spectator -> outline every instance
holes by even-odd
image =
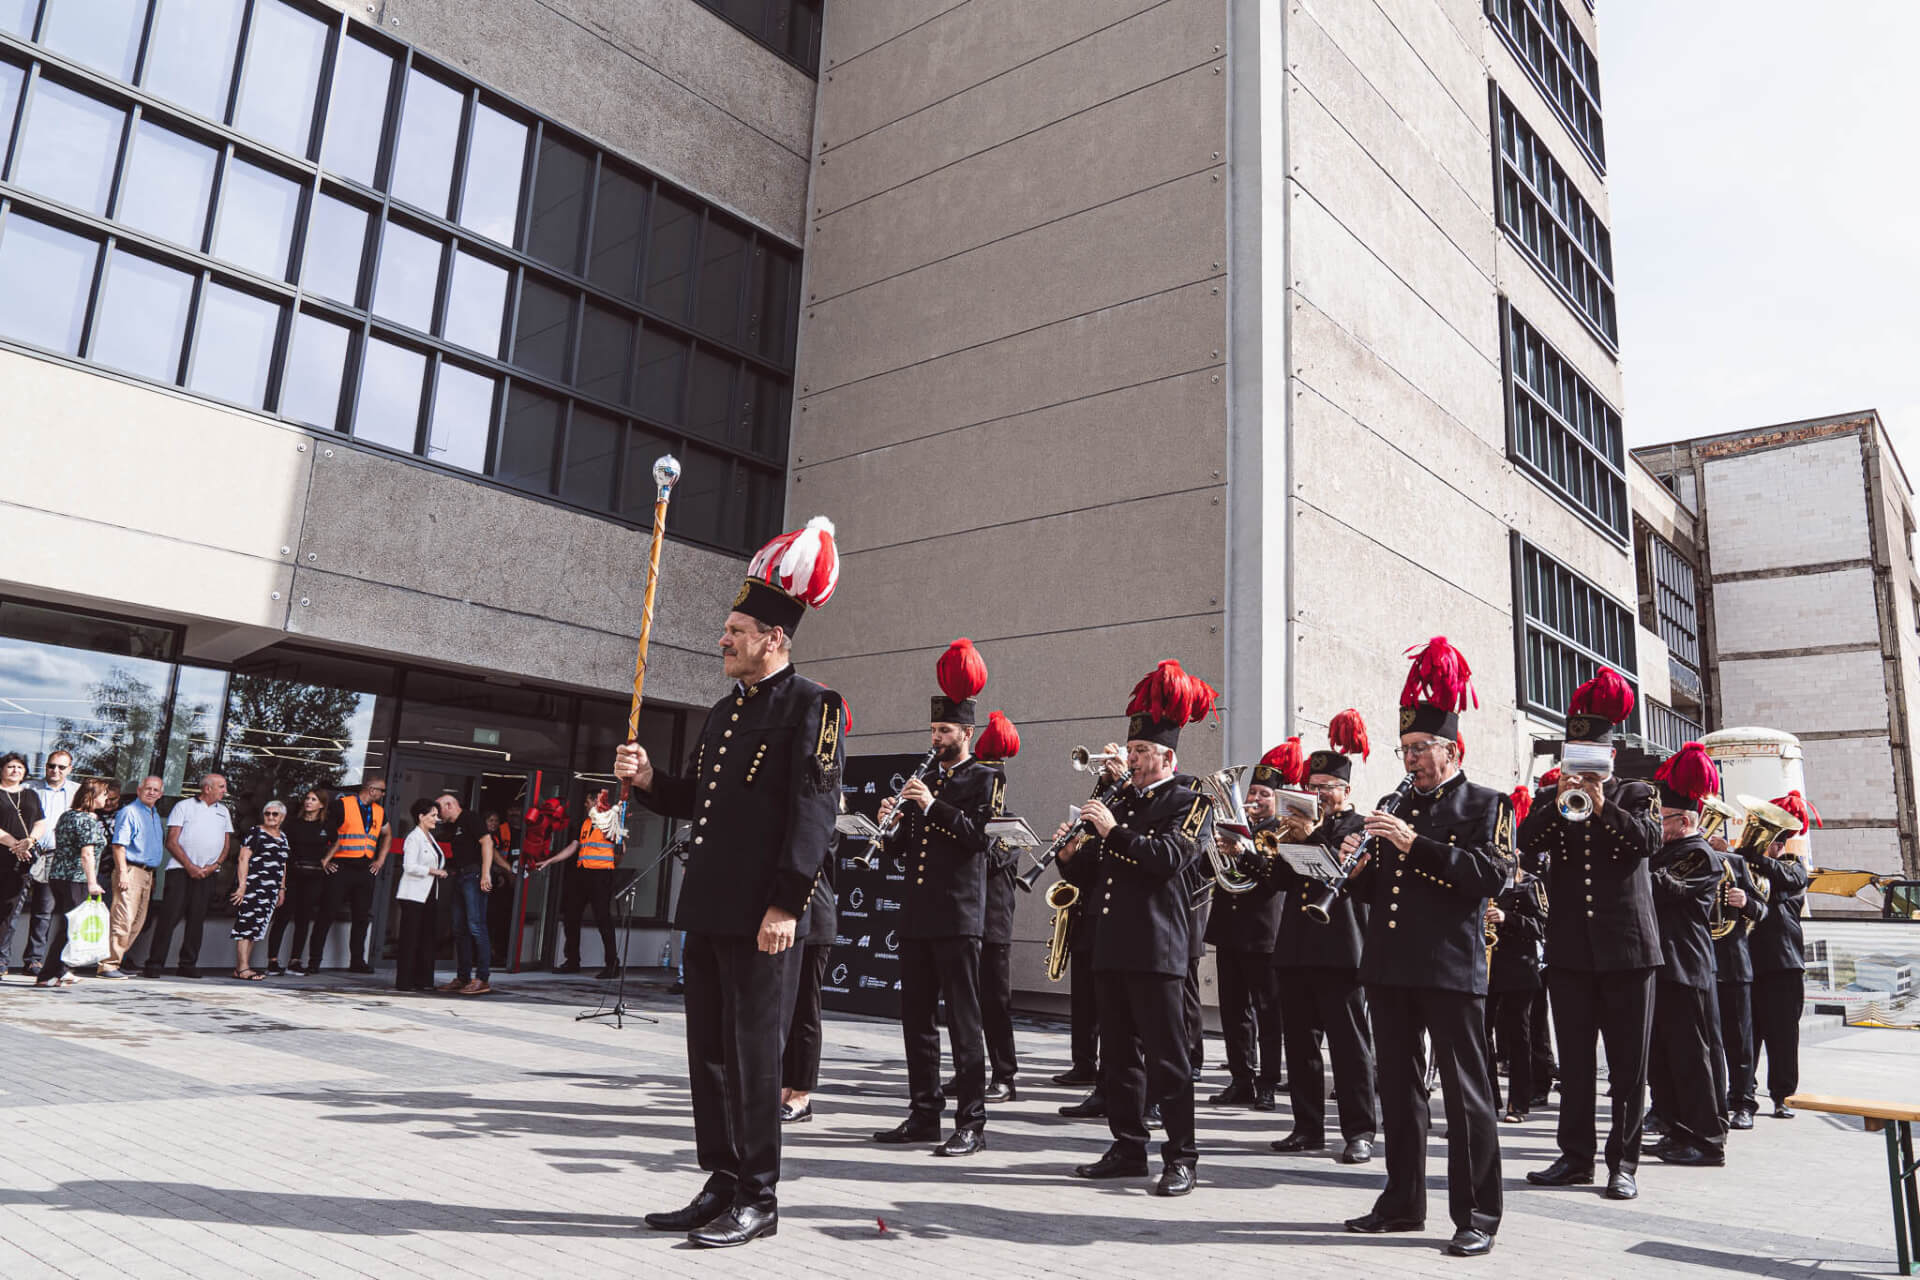
[[[33,884],[27,871],[36,854],[38,841],[46,826],[38,795],[24,784],[28,762],[16,752],[0,756],[0,914],[0,977],[4,977],[11,953],[15,916],[26,886]]]
[[[66,749],[57,749],[46,756],[43,781],[32,784],[32,789],[39,798],[46,827],[36,843],[36,857],[49,857],[55,850],[55,833],[59,819],[71,804],[78,784],[71,779],[72,756]],[[39,975],[45,957],[55,899],[49,882],[43,883],[28,876],[22,886],[15,912],[26,911],[30,917],[28,940],[22,958],[22,970],[29,975]]]
[[[449,851],[447,867],[453,883],[452,924],[456,947],[457,979],[439,989],[456,994],[471,995],[490,993],[490,955],[485,897],[492,891],[493,843],[472,815],[465,814],[457,796],[447,791],[436,799],[442,828],[438,836]]]
[[[509,953],[513,933],[516,879],[515,865],[512,859],[513,835],[511,827],[499,813],[490,811],[485,816],[486,833],[492,840],[491,859],[495,889],[488,897],[488,923],[493,965],[500,966],[508,964],[512,958]]]
[[[318,969],[325,932],[345,913],[351,916],[348,971],[356,973],[374,972],[367,949],[376,888],[391,841],[383,801],[386,790],[385,780],[369,775],[364,777],[355,797],[338,797],[327,810],[326,827],[333,837],[322,867],[328,876],[326,902],[317,927],[323,940],[314,944],[309,970]]]
[[[395,986],[400,991],[424,992],[434,990],[434,912],[431,905],[436,881],[446,877],[441,849],[433,835],[440,815],[434,801],[423,798],[409,806],[416,825],[404,842],[401,880],[397,892],[400,920]]]
[[[283,829],[287,809],[279,799],[271,799],[262,809],[261,820],[240,842],[238,882],[230,900],[238,909],[231,933],[236,949],[235,978],[252,981],[263,980],[266,975],[251,967],[252,946],[267,935],[271,918],[284,901],[284,886],[291,849]]]
[[[289,972],[300,977],[318,968],[324,941],[324,909],[327,881],[323,864],[330,845],[324,819],[328,799],[325,792],[315,787],[304,792],[299,815],[288,818],[282,828],[291,852],[280,908],[275,911],[268,939],[268,975]],[[283,971],[279,961],[280,944],[290,922],[293,930],[287,969]],[[302,957],[308,954],[310,933],[310,961]]]
[[[151,901],[154,876],[166,858],[165,829],[154,806],[162,795],[163,783],[158,776],[148,776],[139,782],[135,799],[120,806],[113,819],[110,847],[116,871],[111,910],[110,956],[97,970],[101,978],[123,979],[128,976],[122,968],[127,953],[144,925]]]
[[[175,927],[185,921],[176,973],[182,978],[200,978],[197,966],[207,912],[214,898],[215,882],[234,841],[231,814],[223,802],[228,784],[222,774],[208,773],[201,779],[199,796],[182,798],[167,817],[165,849],[177,865],[169,867],[157,925],[149,943],[144,970],[146,977],[159,977],[164,969]]]
[[[619,975],[612,905],[620,851],[613,840],[589,816],[582,821],[577,838],[559,852],[535,865],[534,870],[573,860],[565,886],[562,921],[564,961],[554,967],[557,973],[581,972],[581,928],[587,908],[591,906],[602,946],[602,967],[595,976],[604,979]],[[612,808],[608,790],[602,789],[591,803],[592,811],[605,816]]]
[[[80,905],[84,898],[102,894],[97,872],[99,857],[109,841],[99,814],[109,801],[110,784],[101,779],[90,779],[78,785],[56,825],[54,851],[46,856],[51,859],[48,885],[54,902],[44,961],[37,988],[70,987],[76,982],[62,958],[68,935],[67,913]]]

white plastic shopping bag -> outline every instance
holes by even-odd
[[[60,957],[68,966],[81,967],[95,964],[107,958],[110,952],[110,914],[106,905],[97,897],[91,897],[67,913],[68,939]]]

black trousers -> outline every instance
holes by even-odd
[[[1708,990],[1706,1027],[1708,1036],[1709,1064],[1713,1095],[1717,1107],[1724,1114],[1728,1111],[1727,1102],[1729,1091],[1729,1071],[1723,1039],[1718,991],[1717,986]]]
[[[1548,987],[1543,970],[1542,985],[1534,994],[1531,1018],[1533,1033],[1533,1049],[1532,1074],[1536,1096],[1546,1093],[1557,1074]]]
[[[4,922],[0,922],[0,969],[8,964],[17,917],[22,914],[28,916],[28,938],[21,955],[21,964],[24,969],[47,960],[52,916],[56,904],[51,882],[43,885],[26,873],[33,863],[19,864],[19,885],[15,895],[0,906],[7,913]],[[9,854],[8,861],[18,861]]]
[[[810,1093],[817,1087],[822,1043],[822,1004],[821,989],[829,964],[832,945],[831,940],[821,945],[809,944],[804,946],[793,1009],[783,1056],[781,1088]]]
[[[1204,1064],[1204,1013],[1201,995],[1200,969],[1203,956],[1190,956],[1182,989],[1182,1014],[1189,1054],[1191,1072],[1199,1072]],[[1204,928],[1204,916],[1195,915],[1193,928]]]
[[[982,942],[979,988],[982,1025],[991,1078],[995,1082],[1012,1080],[1018,1073],[1018,1065],[1012,1011],[1011,944]]]
[[[425,902],[399,900],[399,931],[396,956],[395,987],[400,990],[430,990],[434,985],[435,913],[434,902],[431,897]]]
[[[565,963],[572,966],[580,963],[580,935],[587,909],[591,907],[603,950],[603,966],[615,966],[619,960],[619,952],[616,944],[612,903],[616,873],[615,869],[593,870],[575,866],[568,869],[563,902],[563,939]]]
[[[706,1189],[731,1198],[733,1205],[774,1210],[780,1170],[781,1132],[779,1119],[781,1059],[792,1017],[803,949],[793,946],[776,956],[759,952],[755,938],[687,933],[683,948],[689,1079],[699,1168],[708,1173]]]
[[[1756,976],[1752,989],[1752,1017],[1756,1069],[1760,1052],[1764,1050],[1767,1057],[1767,1090],[1776,1108],[1784,1106],[1786,1099],[1798,1090],[1799,1023],[1804,1001],[1804,971],[1789,970]]]
[[[1227,1067],[1234,1081],[1258,1089],[1275,1089],[1284,1074],[1282,1068],[1286,1053],[1282,1029],[1282,1012],[1277,997],[1271,952],[1221,948],[1216,950],[1219,1005]]]
[[[1324,1139],[1327,1089],[1319,1033],[1324,1031],[1343,1139],[1372,1139],[1377,1135],[1379,1106],[1373,1049],[1366,998],[1353,969],[1287,969],[1275,971],[1277,998],[1280,1006],[1295,1134],[1312,1139]]]
[[[10,851],[0,850],[0,969],[5,969],[11,962],[11,952],[17,914],[21,901],[28,896],[28,888],[33,883],[27,872],[29,864],[20,862]]]
[[[1484,997],[1448,990],[1371,986],[1366,991],[1379,1055],[1379,1084],[1386,1149],[1387,1183],[1373,1209],[1384,1218],[1426,1220],[1425,1162],[1431,1118],[1422,1031],[1428,1035],[1442,1084],[1447,1126],[1449,1211],[1455,1228],[1497,1233],[1503,1210],[1499,1142],[1486,1062]]]
[[[1655,968],[1602,972],[1578,971],[1555,966],[1547,969],[1554,1033],[1559,1045],[1560,1109],[1557,1136],[1560,1153],[1576,1165],[1592,1167],[1596,1153],[1595,1106],[1597,1087],[1596,1040],[1604,1046],[1609,1077],[1610,1125],[1604,1151],[1608,1169],[1633,1174],[1637,1171],[1645,1113],[1649,1044],[1653,1022]]]
[[[78,907],[87,898],[85,881],[52,880],[45,886],[35,886],[47,889],[52,903],[49,920],[49,932],[39,978],[44,981],[64,976],[69,970],[61,955],[68,939],[68,927],[66,913]]]
[[[939,1031],[936,1018],[939,1001],[944,994],[956,1086],[956,1128],[979,1130],[985,1126],[986,1065],[979,996],[980,942],[979,938],[902,939],[900,948],[902,1029],[907,1059],[910,1100],[909,1124],[928,1127],[938,1124],[945,1103],[941,1087]]]
[[[268,938],[267,957],[270,961],[279,959],[281,941],[291,925],[292,935],[289,962],[299,964],[310,943],[312,967],[317,967],[324,938],[324,926],[318,924],[325,906],[327,875],[317,867],[289,866],[286,876],[284,902],[273,914]]]
[[[326,935],[333,923],[343,918],[351,919],[348,965],[352,970],[370,968],[367,950],[377,879],[371,872],[371,858],[335,860],[334,871],[327,877],[325,902],[316,927],[320,936],[310,954],[310,968],[319,968]]]
[[[1148,1137],[1143,1113],[1150,1102],[1160,1103],[1165,1135],[1160,1152],[1167,1167],[1197,1164],[1191,1051],[1183,1004],[1184,975],[1105,971],[1096,975],[1104,1060],[1103,1075],[1112,1144],[1109,1153],[1126,1160],[1145,1160]]]
[[[1528,1113],[1534,1087],[1532,1067],[1534,1055],[1532,1015],[1536,991],[1529,989],[1488,995],[1488,1052],[1489,1080],[1496,1109],[1500,1101],[1500,1089],[1497,1077],[1496,1051],[1505,1053],[1508,1064],[1508,1076],[1506,1110],[1523,1115]]]
[[[1673,1140],[1708,1151],[1722,1149],[1727,1129],[1714,1092],[1709,1025],[1714,1016],[1712,990],[1663,981],[1656,985],[1653,1037],[1649,1057],[1649,1086],[1656,1108]]]
[[[179,963],[181,968],[197,967],[206,917],[214,895],[217,877],[209,875],[195,880],[183,868],[173,867],[167,871],[164,897],[160,905],[159,917],[150,939],[144,967],[149,972],[159,971],[165,967],[174,929],[184,920],[185,926],[180,946]]]
[[[1093,952],[1090,945],[1070,950],[1069,960],[1070,998],[1070,1036],[1072,1067],[1073,1071],[1099,1076],[1102,1063],[1097,988],[1093,967]],[[1076,929],[1089,927],[1083,919],[1074,923]]]

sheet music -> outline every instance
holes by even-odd
[[[985,825],[985,834],[991,839],[999,840],[1011,847],[1024,849],[1038,847],[1043,843],[1022,818],[1010,815],[988,820]]]
[[[848,812],[837,815],[835,827],[838,834],[860,840],[871,841],[879,836],[879,827],[866,815],[856,812]]]
[[[1338,877],[1340,871],[1338,863],[1324,846],[1315,844],[1279,844],[1277,848],[1277,855],[1299,874],[1318,881],[1330,881]]]
[[[1292,816],[1303,816],[1316,825],[1320,822],[1320,805],[1318,796],[1314,793],[1283,787],[1274,792],[1276,803],[1281,817]]]

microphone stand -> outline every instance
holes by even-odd
[[[624,1019],[631,1017],[657,1026],[659,1019],[648,1015],[633,1012],[624,1005],[624,985],[628,968],[627,961],[631,940],[631,912],[634,895],[639,885],[671,858],[685,863],[689,839],[684,835],[671,841],[659,857],[614,897],[615,903],[624,903],[623,935],[618,976],[612,1005],[608,1006],[603,998],[601,1005],[595,1009],[576,1014],[576,1022],[611,1017],[615,1029],[623,1029]]]

